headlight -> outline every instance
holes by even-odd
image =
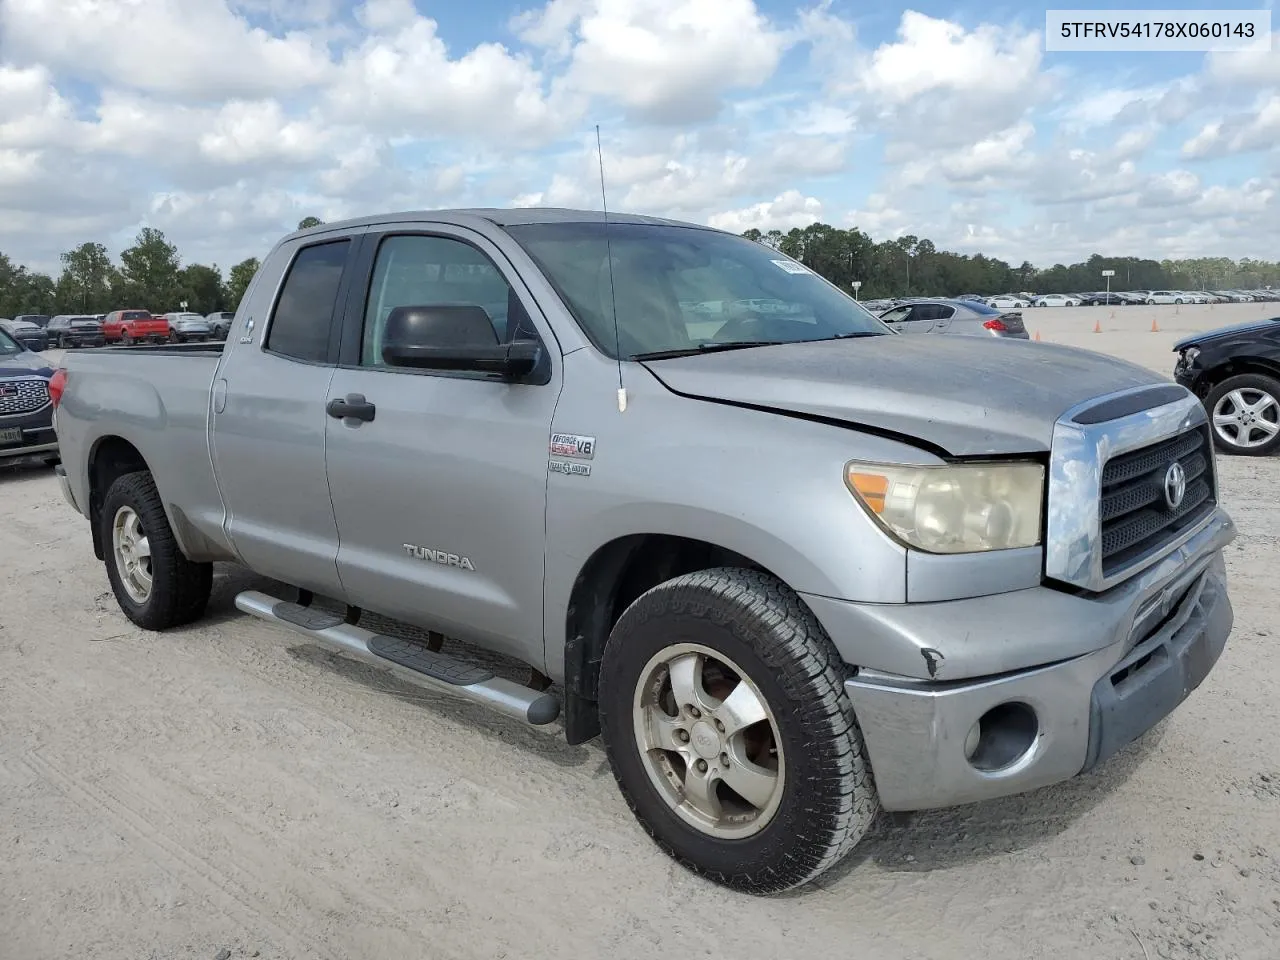
[[[875,520],[892,536],[909,546],[931,553],[958,554],[1035,546],[1040,543],[1045,467],[1034,462],[997,462],[952,464],[933,466],[907,466],[853,461],[846,465],[845,476],[847,486]]]
[[[1190,346],[1185,349],[1182,353],[1182,357],[1186,365],[1192,364],[1199,355],[1200,351],[1198,347]]]

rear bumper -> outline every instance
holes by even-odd
[[[77,502],[71,486],[69,478],[64,465],[60,464],[54,470],[62,494],[67,503],[78,513],[84,514]]]
[[[1096,635],[1101,644],[1089,652],[1042,665],[972,679],[925,681],[866,669],[844,684],[863,733],[882,804],[887,810],[914,810],[951,806],[1030,790],[1068,779],[1102,762],[1170,714],[1206,678],[1223,651],[1233,623],[1222,549],[1235,535],[1230,519],[1224,514],[1165,564],[1097,599],[1077,595],[1079,611],[1069,624],[1054,623],[1051,629]],[[966,745],[977,724],[983,735],[969,743],[1003,743],[1008,749],[999,764],[974,765]],[[1012,706],[1035,719],[1016,728],[990,718],[988,711]],[[1116,637],[1109,622],[1116,600],[1122,600],[1129,628]],[[940,637],[948,633],[947,603],[932,604]],[[992,630],[1004,631],[1008,624],[992,624]],[[1035,631],[1035,620],[1022,626]]]

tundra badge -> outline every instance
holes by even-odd
[[[476,568],[468,557],[458,555],[425,547],[405,543],[402,546],[408,556],[420,560],[432,562],[474,572]]]

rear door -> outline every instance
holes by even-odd
[[[226,532],[246,564],[255,571],[336,599],[345,598],[336,567],[338,538],[325,469],[326,396],[335,367],[342,309],[363,230],[281,245],[261,269],[246,294],[241,336],[226,346],[219,379],[214,382],[211,419],[215,474],[227,509]],[[284,282],[268,286],[263,279],[282,276]]]
[[[349,302],[342,357],[327,394],[330,399],[364,398],[373,419],[327,417],[328,479],[340,537],[338,569],[352,604],[528,659],[532,648],[541,651],[546,497],[550,428],[561,381],[559,348],[521,277],[488,238],[459,226],[434,226],[368,234],[359,282]],[[512,384],[487,375],[392,368],[381,360],[381,337],[386,317],[396,306],[471,305],[483,307],[495,328],[495,341],[536,340],[543,344],[543,368],[528,383]]]

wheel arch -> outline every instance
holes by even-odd
[[[565,736],[570,744],[584,743],[600,732],[597,707],[599,669],[605,644],[618,618],[635,599],[655,585],[684,574],[724,566],[752,569],[786,582],[767,566],[739,552],[702,539],[669,534],[647,533],[620,536],[598,547],[581,567],[572,587],[564,625]]]
[[[1207,398],[1209,394],[1217,385],[1234,376],[1246,374],[1255,374],[1280,379],[1280,359],[1275,359],[1256,356],[1240,356],[1225,359],[1204,370],[1196,379],[1194,392],[1203,400]]]
[[[104,560],[106,548],[101,539],[100,520],[102,506],[108,490],[119,477],[130,473],[150,469],[144,457],[134,444],[119,435],[106,435],[95,440],[90,449],[88,460],[88,483],[89,491],[88,510],[94,551],[97,559]]]

